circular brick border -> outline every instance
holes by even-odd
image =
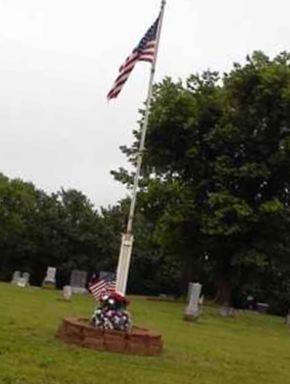
[[[88,319],[78,318],[65,318],[58,330],[56,336],[62,341],[80,346],[97,350],[123,353],[128,354],[153,356],[160,355],[163,350],[163,341],[161,335],[146,329],[135,327],[129,332],[125,332],[109,330],[101,330],[90,325]]]

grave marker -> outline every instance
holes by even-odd
[[[72,290],[71,286],[67,285],[63,287],[62,292],[62,296],[65,301],[70,301],[71,299],[72,294]]]
[[[53,267],[48,267],[47,269],[46,276],[43,282],[42,286],[45,288],[55,288],[56,282],[56,273],[57,269]]]
[[[222,306],[220,307],[219,307],[218,311],[221,316],[226,317],[230,317],[234,316],[235,312],[235,311],[233,307],[226,306]]]
[[[21,277],[21,272],[19,271],[14,271],[11,282],[11,284],[17,285],[18,282]]]
[[[30,274],[26,272],[25,272],[21,275],[23,276],[19,278],[18,281],[16,285],[20,287],[24,287],[23,288],[28,286],[29,284]]]
[[[193,282],[189,282],[188,286],[187,301],[189,303],[192,293],[194,283]]]
[[[191,295],[190,298],[189,303],[185,310],[184,316],[184,320],[189,321],[196,321],[201,314],[201,311],[199,307],[199,303],[202,286],[202,285],[198,283],[194,283],[192,287]]]
[[[87,279],[87,271],[73,270],[71,274],[70,283],[72,293],[80,293],[82,294],[87,293],[86,285]]]
[[[30,285],[30,273],[26,272],[25,271],[22,275],[22,277],[25,281],[26,286]]]

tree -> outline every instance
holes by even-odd
[[[219,303],[228,304],[233,300],[233,291],[241,291],[249,279],[258,276],[258,272],[274,264],[289,263],[289,230],[290,148],[290,56],[284,53],[272,60],[260,52],[255,52],[244,65],[235,64],[231,72],[220,78],[218,73],[207,71],[201,75],[191,75],[184,84],[167,78],[155,87],[151,109],[139,203],[139,209],[143,209],[147,216],[155,220],[155,235],[164,247],[180,254],[183,260],[185,269],[192,270],[198,279],[205,270],[217,288],[216,298]],[[135,162],[140,134],[140,130],[134,132],[135,141],[131,148],[122,147],[131,162]],[[129,185],[132,178],[124,169],[112,173],[117,179]]]
[[[0,268],[2,278],[7,278],[13,270],[14,265],[26,265],[28,256],[34,251],[34,247],[29,238],[27,230],[27,224],[31,216],[31,212],[34,211],[37,193],[32,183],[24,183],[18,179],[10,181],[8,178],[1,174],[0,177],[0,245],[1,249]]]

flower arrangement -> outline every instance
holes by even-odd
[[[127,332],[132,328],[132,324],[130,315],[126,308],[129,304],[129,302],[124,295],[117,292],[112,292],[104,294],[100,298],[100,305],[95,311],[92,317],[91,322],[97,328],[113,330],[123,331]]]

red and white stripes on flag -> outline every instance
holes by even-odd
[[[89,285],[89,290],[96,300],[99,300],[101,296],[107,293],[115,292],[116,288],[116,281],[110,277],[105,277]]]
[[[153,64],[156,53],[158,28],[159,30],[160,14],[159,16],[152,26],[149,29],[141,40],[137,47],[133,51],[131,55],[126,59],[125,63],[121,66],[119,70],[119,74],[112,88],[108,94],[106,99],[110,100],[118,96],[138,61],[144,61],[149,62]]]

